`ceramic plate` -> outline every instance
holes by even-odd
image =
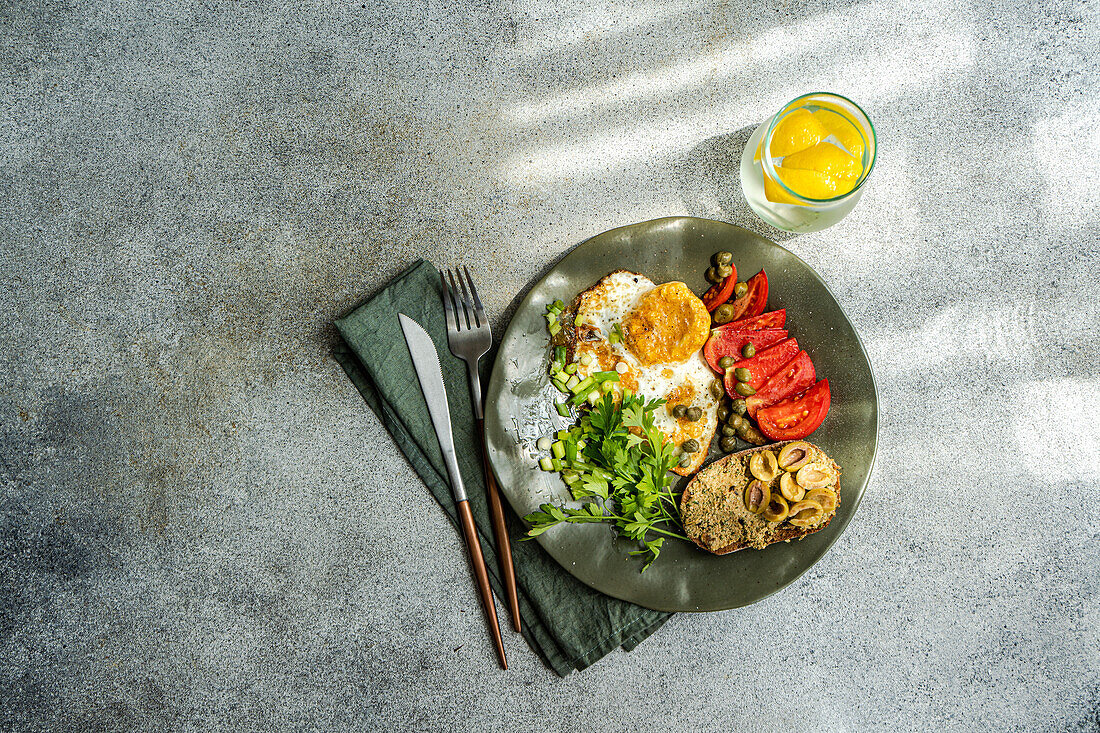
[[[558,298],[567,303],[606,274],[620,268],[640,272],[658,283],[680,280],[700,294],[708,287],[703,276],[714,251],[729,250],[743,280],[763,268],[770,279],[768,310],[788,308],[787,330],[811,356],[819,378],[829,378],[833,405],[824,423],[809,439],[823,448],[842,468],[842,504],[828,528],[798,541],[716,557],[680,540],[668,540],[658,560],[643,574],[641,561],[628,555],[634,543],[617,538],[608,524],[560,525],[542,534],[537,540],[570,574],[603,593],[654,609],[670,611],[707,611],[729,609],[753,603],[791,584],[825,554],[854,516],[872,470],[877,444],[877,395],[869,361],[855,330],[820,277],[802,260],[770,240],[733,225],[705,219],[675,217],[634,224],[600,234],[579,245],[533,286],[520,304],[501,341],[488,390],[485,425],[490,460],[501,487],[518,516],[529,514],[544,502],[564,503],[570,496],[557,474],[540,471],[537,465],[536,440],[567,425],[553,407],[558,394],[548,380],[549,350],[544,314],[546,304]],[[720,456],[715,439],[710,459]],[[740,441],[737,450],[751,447]]]

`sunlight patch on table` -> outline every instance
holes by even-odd
[[[1027,472],[1050,481],[1087,480],[1100,464],[1100,436],[1095,429],[1095,416],[1100,414],[1100,378],[1082,379],[1063,378],[1036,381],[1022,386],[1010,411],[1017,448],[1029,459],[1021,464]]]

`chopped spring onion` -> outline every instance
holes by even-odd
[[[592,355],[586,353],[581,356],[579,361],[581,365],[586,366],[590,365],[593,359]]]
[[[617,371],[612,370],[610,371],[603,371],[594,373],[591,378],[597,382],[614,381],[619,381],[620,377]]]
[[[569,393],[569,389],[566,385],[566,382],[556,377],[552,377],[551,381],[558,390],[563,393]]]
[[[571,390],[578,385],[581,381],[577,375],[573,374],[568,379],[565,384],[567,388]]]
[[[575,395],[583,393],[586,394],[596,382],[595,376],[589,376],[570,387],[571,392]]]
[[[555,407],[558,413],[561,417],[568,418],[571,416],[570,409],[568,403],[564,402],[555,403]]]
[[[568,374],[575,374],[577,370],[577,364],[573,363],[569,363],[571,364],[566,364],[564,368],[564,372]]]
[[[565,454],[565,444],[560,440],[553,443],[551,447],[551,451],[554,457],[559,459],[564,458]]]
[[[552,460],[547,457],[543,457],[539,462],[540,468],[544,471],[554,471]]]
[[[587,400],[589,404],[594,405],[599,401],[600,397],[600,393],[594,390],[587,395]]]
[[[549,437],[543,436],[538,439],[536,443],[536,447],[541,451],[549,451],[551,448],[552,442]]]

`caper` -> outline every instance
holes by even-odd
[[[727,251],[719,251],[714,254],[713,258],[716,265],[728,265],[732,264],[733,254]]]
[[[681,404],[677,404],[672,409],[672,415],[677,419],[681,419],[685,417],[687,411],[687,407]]]
[[[719,359],[719,366],[723,369],[727,369],[732,366],[735,362],[734,358],[730,356],[724,356]]]
[[[719,277],[716,267],[711,267],[707,269],[705,276],[707,281],[715,284],[720,283],[723,278]]]
[[[749,369],[744,367],[739,367],[734,370],[734,377],[739,381],[743,382],[747,382],[751,377],[751,373]]]
[[[748,287],[746,283],[742,282],[736,283],[734,291],[735,297],[740,298],[744,296],[748,292]]]
[[[728,453],[733,451],[736,446],[736,439],[733,437],[722,437],[719,442],[719,446],[722,451]]]
[[[783,496],[789,501],[793,503],[802,500],[806,493],[804,489],[795,482],[793,473],[783,473],[780,479],[780,490]]]
[[[723,380],[716,379],[711,382],[709,389],[711,396],[717,399],[721,399],[725,393]]]
[[[717,411],[718,420],[724,423],[730,414],[730,408],[725,404],[721,404]]]
[[[701,419],[703,412],[701,407],[694,406],[687,409],[685,416],[688,421],[695,422]]]
[[[769,503],[762,513],[763,518],[770,522],[776,523],[781,522],[786,519],[789,513],[789,507],[786,500],[783,497],[776,494],[772,494]]]
[[[733,320],[734,311],[732,306],[727,304],[723,304],[714,311],[713,318],[714,322],[720,325],[723,324],[728,323]]]
[[[775,454],[770,449],[753,453],[749,461],[749,469],[752,475],[758,479],[766,483],[770,483],[778,474],[779,468]]]
[[[778,458],[779,466],[789,471],[795,471],[799,469],[809,461],[811,454],[811,447],[808,443],[801,441],[797,441],[788,444],[781,449]]]
[[[721,429],[721,434],[726,437],[732,437],[736,435],[736,430],[731,426],[727,425],[723,425]]]
[[[747,343],[743,346],[741,352],[744,359],[752,358],[756,353],[756,348],[751,342]]]
[[[743,381],[738,381],[735,385],[734,389],[737,394],[744,396],[750,396],[756,393],[755,388]]]
[[[679,458],[678,464],[680,468],[686,468],[691,465],[692,459],[689,455],[685,453]]]
[[[744,415],[747,411],[747,402],[743,399],[734,399],[731,404],[731,411],[739,415]]]
[[[770,487],[758,480],[754,480],[747,485],[744,491],[744,503],[747,510],[752,513],[757,514],[761,513],[768,505],[771,499]]]
[[[740,438],[755,445],[762,445],[766,442],[766,438],[747,420],[737,429],[737,433]]]
[[[732,267],[728,265],[719,265],[716,269],[718,275],[724,279],[728,277],[732,274]]]
[[[695,439],[688,439],[681,444],[681,450],[685,453],[689,454],[698,452],[700,448],[699,442]]]
[[[728,422],[729,426],[735,429],[739,428],[746,420],[741,416],[736,414],[730,416]]]

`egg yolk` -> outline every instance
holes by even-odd
[[[701,300],[683,282],[672,282],[660,285],[642,296],[637,306],[624,320],[622,324],[625,345],[643,365],[683,362],[704,346],[709,334],[711,318]]]

